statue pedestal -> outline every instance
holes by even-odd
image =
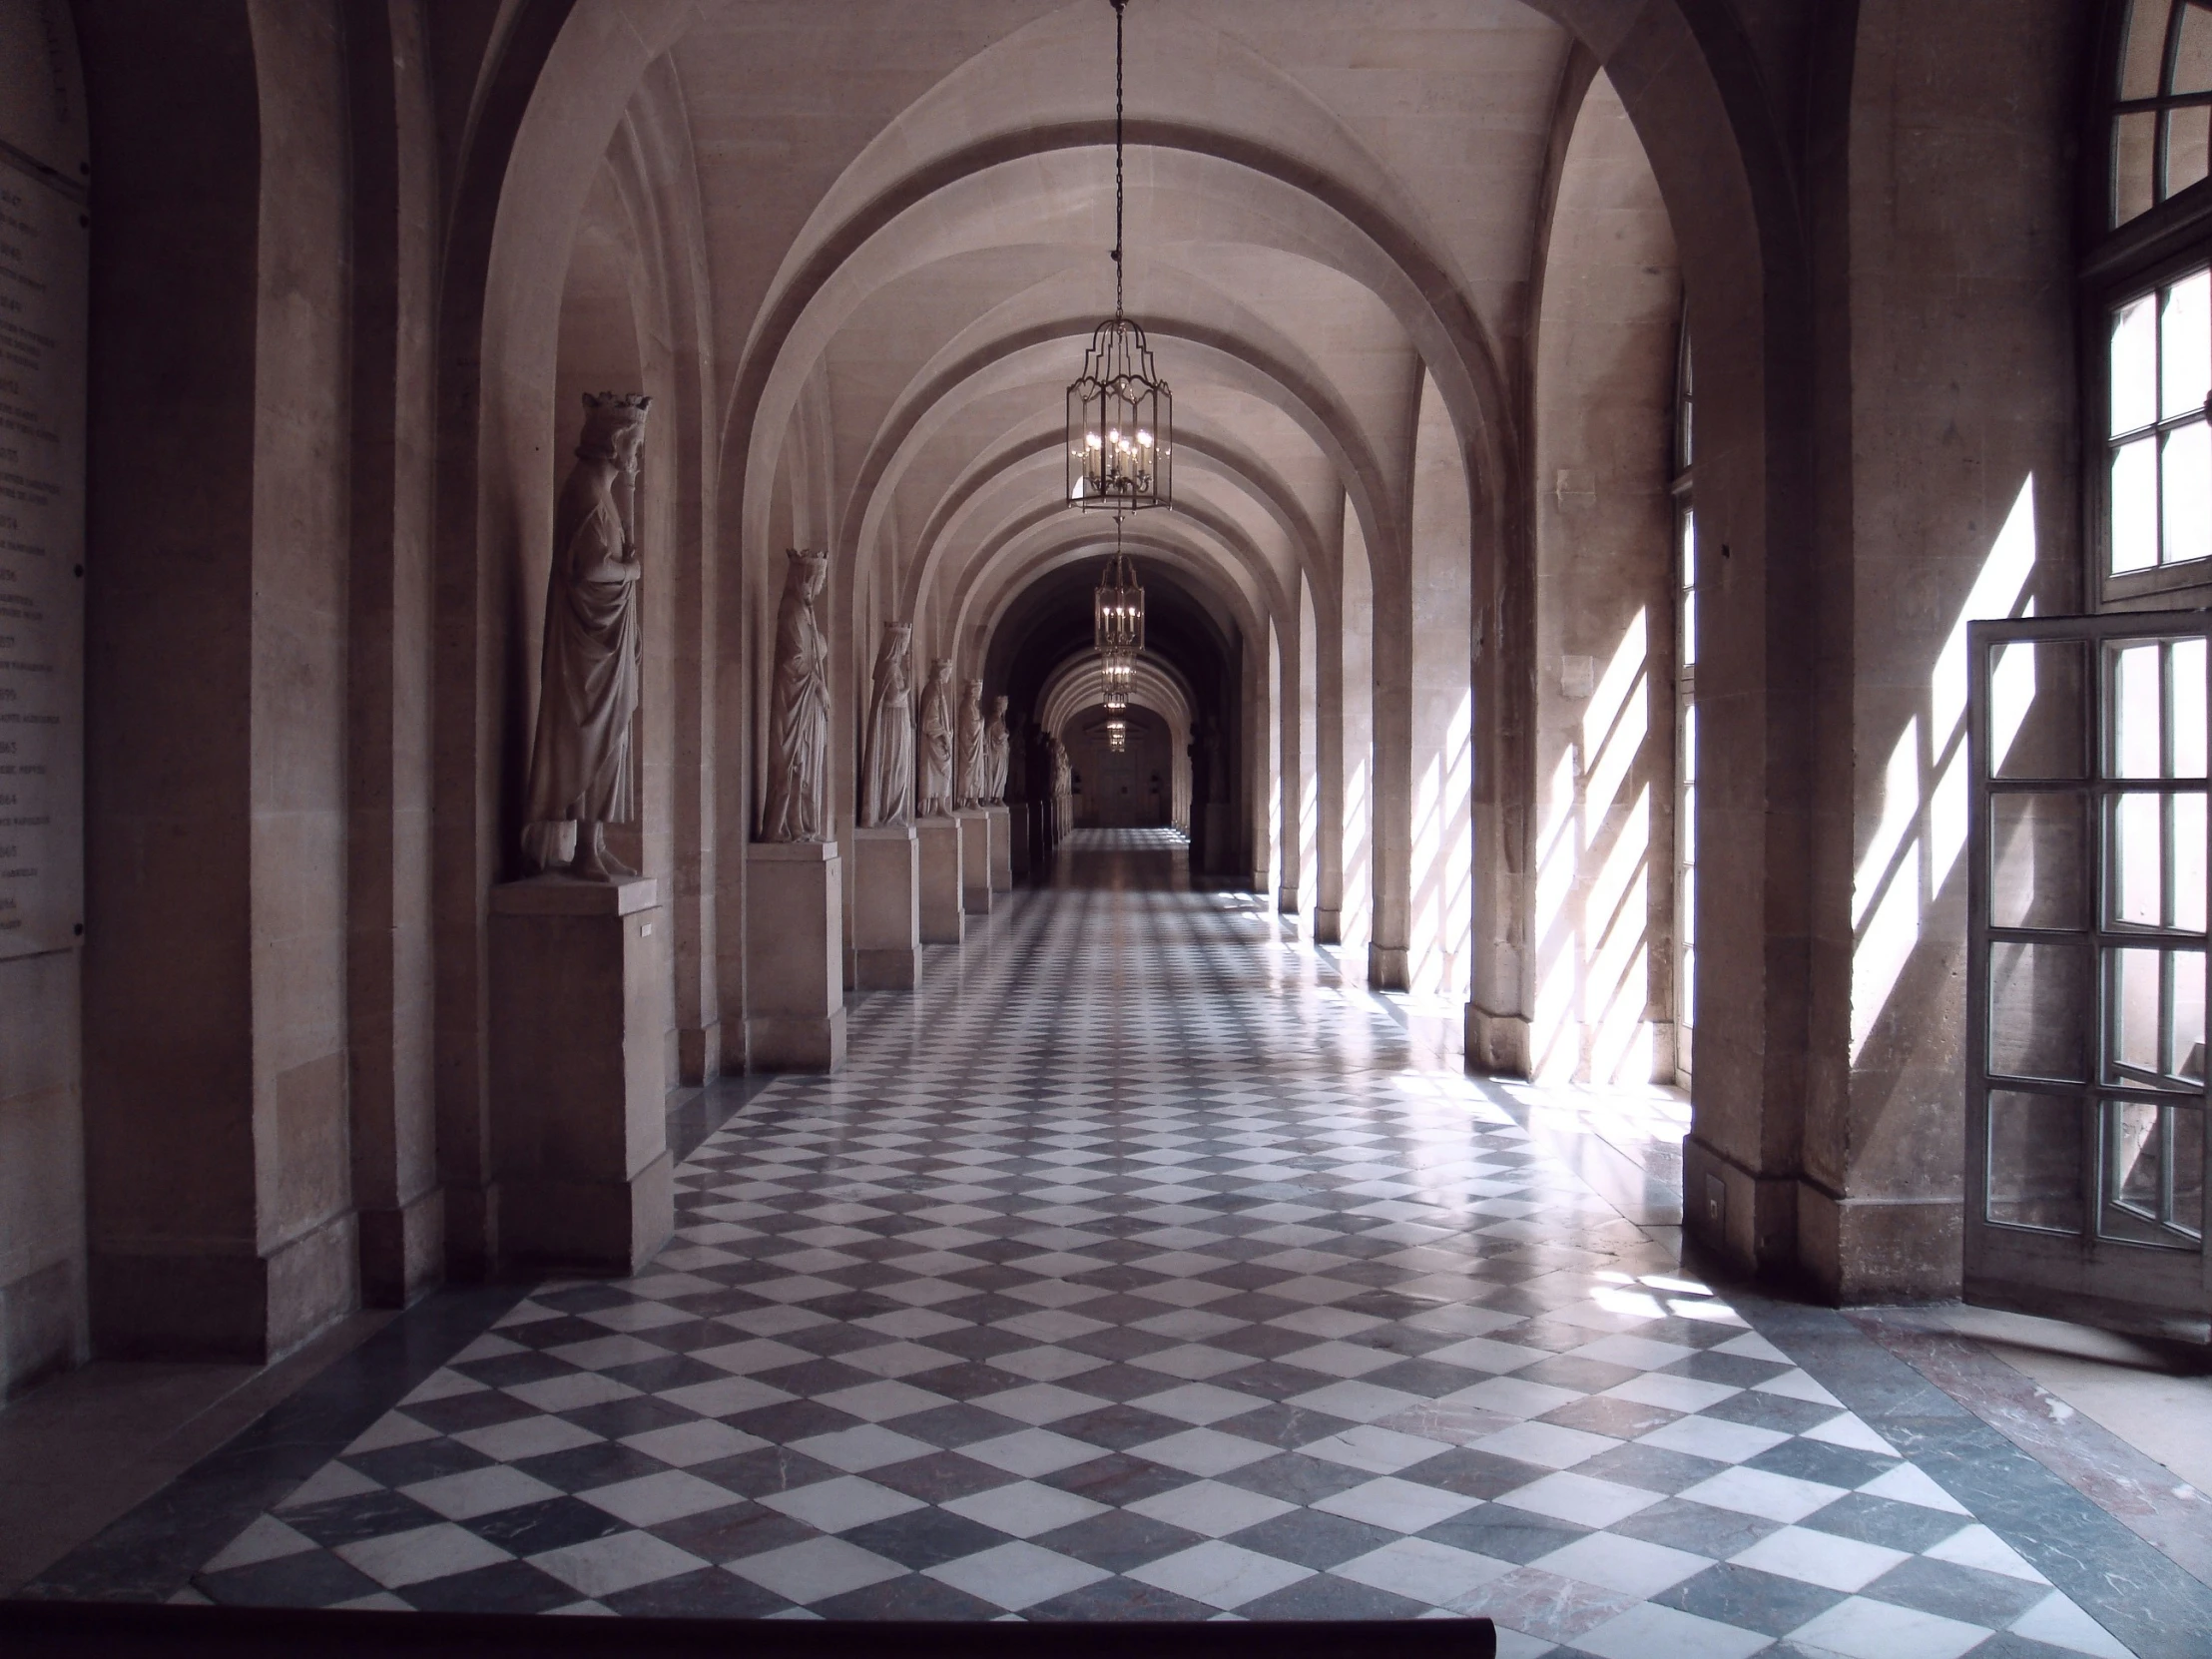
[[[991,821],[988,813],[979,807],[956,810],[953,816],[960,824],[962,832],[961,857],[962,901],[964,910],[969,914],[986,915],[991,910]]]
[[[836,842],[749,843],[746,899],[748,1039],[751,1064],[763,1070],[834,1072],[844,1057],[845,1037],[842,978],[841,872]]]
[[[1009,808],[1002,803],[984,809],[989,822],[990,838],[989,849],[989,886],[993,892],[1009,892],[1013,885],[1011,819]]]
[[[919,852],[920,910],[920,939],[926,943],[961,943],[964,937],[964,910],[962,898],[962,845],[964,825],[956,818],[947,816],[919,819],[914,826]]]
[[[910,989],[917,983],[920,958],[920,855],[917,831],[909,825],[895,825],[853,831],[854,890],[852,923],[856,989]]]
[[[1027,802],[1007,803],[1009,837],[1009,868],[1012,879],[1025,879],[1029,875],[1031,859],[1031,808]]]
[[[499,1255],[504,1268],[623,1277],[641,1269],[667,1241],[673,1229],[671,1162],[665,1134],[669,940],[657,879],[632,876],[607,884],[548,875],[492,887],[488,925],[492,1164],[497,1193]]]

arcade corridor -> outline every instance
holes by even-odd
[[[433,1297],[154,1501],[51,1569],[29,1593],[293,1605],[858,1618],[1346,1618],[1491,1615],[1506,1655],[1735,1656],[1764,1651],[1913,1659],[2180,1652],[2210,1593],[1833,1314],[1716,1294],[1677,1262],[1673,1231],[1628,1222],[1520,1125],[1491,1084],[1422,1066],[1392,1012],[1246,895],[1189,891],[1182,838],[1166,830],[1083,831],[1061,853],[1055,886],[1021,890],[960,950],[935,950],[917,993],[859,1002],[845,1069],[759,1087],[681,1166],[677,1238],[643,1278]]]

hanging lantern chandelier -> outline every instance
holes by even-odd
[[[1110,712],[1119,712],[1127,708],[1133,672],[1133,663],[1128,655],[1118,652],[1101,653],[1101,680],[1103,705]]]
[[[1116,719],[1106,722],[1106,732],[1109,751],[1118,754],[1126,752],[1127,744],[1127,726],[1125,721]]]
[[[1126,0],[1111,0],[1116,16],[1116,203],[1114,315],[1096,328],[1080,375],[1068,388],[1067,500],[1079,509],[1127,512],[1171,505],[1172,392],[1157,372],[1142,327],[1123,313],[1124,161],[1123,156],[1123,14]]]
[[[1094,594],[1094,648],[1102,654],[1115,653],[1133,656],[1145,648],[1145,596],[1132,564],[1121,548],[1121,524],[1116,520],[1116,548],[1102,574]]]

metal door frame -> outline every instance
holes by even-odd
[[[2111,915],[2111,803],[2124,794],[2212,792],[2212,779],[2112,777],[2110,713],[2114,646],[2133,641],[2212,640],[2212,611],[2192,610],[1972,622],[1968,631],[1969,764],[1967,1045],[1965,1076],[1966,1183],[1963,1222],[1963,1287],[1966,1301],[2199,1343],[2212,1342],[2212,1258],[2200,1233],[2193,1249],[2126,1241],[2105,1233],[2107,1156],[2105,1102],[2197,1103],[2197,1111],[2212,1109],[2201,1074],[2195,1092],[2110,1081],[2107,959],[2112,949],[2165,942],[2212,951],[2205,932],[2118,924]],[[2082,938],[2090,955],[2081,1080],[2021,1077],[1991,1070],[1992,946],[2057,941]],[[2073,792],[2084,801],[2087,828],[2077,872],[2088,911],[2082,928],[1995,927],[1991,921],[1992,805],[2002,795]],[[1990,686],[1998,649],[2008,644],[2081,641],[2085,660],[2077,777],[1990,777]],[[2075,1100],[2078,1110],[2081,1225],[2074,1235],[1989,1219],[1989,1097],[1993,1089]],[[2206,1136],[2206,1176],[2212,1176],[2212,1136]]]

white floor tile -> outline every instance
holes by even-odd
[[[1734,1563],[1839,1591],[1856,1592],[1910,1557],[1906,1552],[1813,1529],[1786,1526],[1730,1558]]]
[[[940,1507],[1017,1538],[1029,1538],[1107,1511],[1108,1506],[1059,1489],[1024,1480],[944,1501]]]
[[[758,1501],[805,1522],[822,1531],[835,1533],[925,1506],[905,1493],[848,1474],[831,1480],[761,1495]]]
[[[1335,1575],[1438,1607],[1464,1596],[1511,1570],[1510,1563],[1427,1539],[1404,1537],[1329,1569]],[[1500,1655],[1509,1650],[1501,1640]]]
[[[398,1589],[512,1558],[510,1553],[456,1524],[445,1522],[338,1545],[332,1552],[387,1589]]]
[[[809,1540],[728,1563],[726,1569],[801,1606],[905,1575],[906,1568],[839,1538],[830,1537]]]
[[[1987,1639],[1990,1632],[1984,1627],[1854,1595],[1790,1633],[1793,1641],[1805,1646],[1833,1651],[1850,1659],[1957,1659]]]
[[[1478,1499],[1390,1476],[1383,1476],[1316,1500],[1312,1507],[1403,1533],[1418,1532],[1477,1505]]]
[[[1168,1591],[1228,1611],[1314,1575],[1312,1569],[1215,1539],[1130,1570],[1126,1576]]]
[[[1292,1511],[1296,1504],[1211,1480],[1200,1480],[1160,1493],[1137,1499],[1125,1506],[1132,1512],[1211,1537],[1223,1536]]]
[[[1111,1577],[1107,1571],[1027,1542],[1014,1542],[926,1569],[926,1575],[1013,1612]]]

